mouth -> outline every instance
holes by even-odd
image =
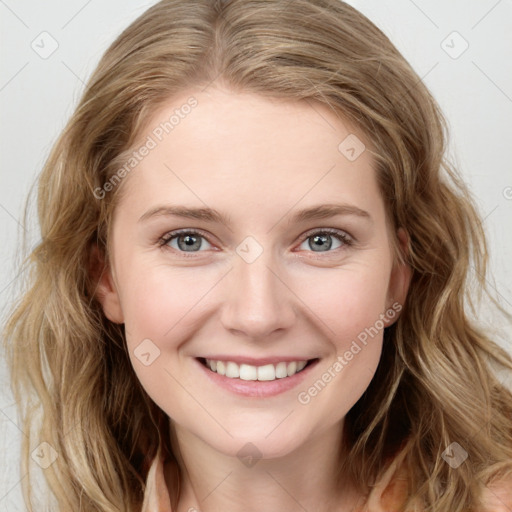
[[[303,372],[318,361],[318,358],[305,360],[281,361],[274,363],[270,363],[257,366],[243,363],[239,364],[233,361],[218,360],[199,357],[197,359],[205,368],[211,372],[229,379],[240,381],[251,381],[268,382],[289,379],[295,375]]]

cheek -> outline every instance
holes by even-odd
[[[186,355],[180,351],[202,326],[206,308],[212,296],[212,287],[219,279],[218,272],[204,273],[199,276],[197,269],[174,269],[161,265],[145,262],[125,268],[123,273],[119,273],[120,279],[125,278],[122,296],[122,304],[125,321],[125,333],[131,362],[138,379],[143,387],[156,404],[168,413],[178,414],[190,406],[190,401],[183,400],[182,385],[189,387],[187,370],[176,359],[186,360]]]
[[[126,280],[122,296],[122,306],[124,315],[126,340],[132,364],[143,385],[151,385],[152,380],[162,382],[168,352],[177,349],[179,340],[174,347],[172,342],[178,338],[174,335],[185,324],[192,307],[196,304],[204,292],[200,283],[190,281],[192,274],[187,276],[172,274],[159,267],[146,264],[132,267],[125,275],[135,276]]]
[[[211,287],[210,283],[198,278],[193,270],[179,271],[145,265],[140,265],[137,269],[137,278],[130,281],[129,285],[124,288],[123,299],[123,310],[125,314],[125,325],[132,344],[137,344],[139,338],[153,338],[157,340],[167,339],[166,343],[174,338],[175,330],[182,327],[182,322],[186,323],[189,317],[194,316],[201,308],[200,301]]]
[[[330,273],[327,277],[314,280],[308,290],[308,304],[321,321],[317,321],[316,325],[323,324],[325,336],[329,341],[332,349],[315,376],[305,383],[297,397],[300,404],[322,412],[322,417],[329,417],[332,423],[340,420],[358,400],[367,388],[375,372],[381,356],[384,323],[383,320],[386,304],[388,285],[388,276],[382,268],[375,265],[379,270],[349,268]]]
[[[293,288],[314,314],[311,319],[318,325],[323,325],[326,337],[334,343],[339,350],[344,350],[347,345],[361,333],[372,327],[378,322],[378,328],[382,322],[382,316],[385,311],[389,279],[389,274],[375,263],[375,266],[354,265],[349,268],[331,269],[322,274],[318,272],[309,279],[301,279],[296,281],[298,286]]]

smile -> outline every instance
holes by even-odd
[[[260,366],[245,364],[238,364],[232,361],[225,361],[202,358],[199,358],[200,362],[213,372],[231,379],[238,379],[248,381],[271,381],[292,376],[300,372],[310,363],[315,360],[300,360],[288,362],[283,361],[275,364],[267,364]]]
[[[247,364],[238,364],[232,361],[221,361],[204,359],[204,364],[212,371],[229,378],[250,381],[270,381],[283,378],[290,377],[304,369],[309,361],[280,362],[276,364],[268,364],[261,366],[255,366]]]
[[[236,394],[252,397],[268,397],[280,394],[297,386],[310,371],[319,362],[319,358],[311,359],[284,360],[274,357],[272,362],[268,359],[254,360],[254,364],[249,364],[248,358],[233,357],[237,362],[230,360],[226,357],[221,359],[197,357],[196,361],[211,381],[227,390]]]

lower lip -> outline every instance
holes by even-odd
[[[275,396],[290,390],[302,382],[316,365],[319,359],[313,361],[301,371],[290,377],[281,378],[271,381],[247,381],[239,379],[228,378],[210,370],[197,359],[195,361],[202,371],[212,382],[229,391],[238,395],[249,397],[256,397],[261,398]]]

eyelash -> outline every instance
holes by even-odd
[[[332,250],[326,251],[327,254],[332,253],[338,250],[342,250],[347,247],[354,245],[354,239],[344,232],[343,231],[331,228],[324,228],[307,232],[302,238],[299,245],[300,245],[307,239],[320,234],[327,234],[332,236],[344,244],[343,246]],[[212,243],[204,233],[195,229],[183,229],[170,232],[159,238],[157,242],[159,247],[176,251],[174,248],[166,247],[166,244],[175,238],[181,235],[189,234],[199,236],[207,240],[211,245]],[[198,256],[192,255],[195,253],[204,251],[192,251],[190,254],[185,251],[177,251],[187,257],[193,258]],[[313,251],[307,251],[310,252],[316,253]]]

